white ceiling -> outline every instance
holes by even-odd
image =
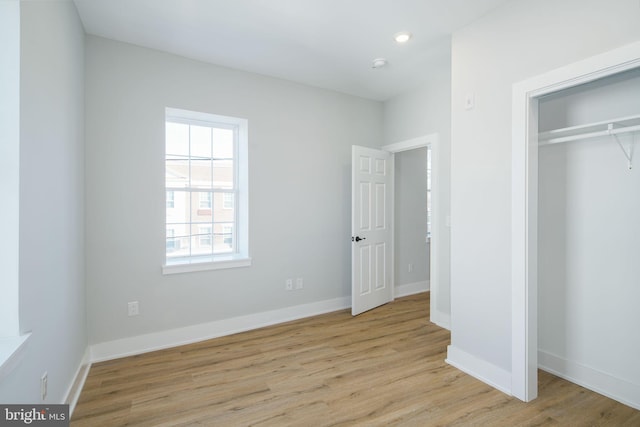
[[[276,77],[376,100],[385,100],[419,85],[428,74],[430,65],[447,58],[451,33],[473,21],[507,0],[74,0],[87,33],[164,51],[215,64]],[[392,36],[399,31],[410,31],[414,36],[408,44],[398,46]],[[387,58],[388,66],[374,70],[370,64],[378,57]]]

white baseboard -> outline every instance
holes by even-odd
[[[351,297],[343,297],[334,299],[279,309],[195,325],[125,338],[96,344],[90,346],[90,362],[96,362],[114,359],[192,343],[255,329],[276,324],[340,310],[351,307]]]
[[[394,292],[394,297],[397,298],[416,294],[429,291],[430,289],[430,283],[427,279],[426,281],[415,282],[396,286]]]
[[[478,358],[451,345],[447,346],[447,358],[445,361],[449,364],[474,377],[499,390],[511,396],[511,373],[490,363]]]
[[[640,385],[636,384],[589,367],[554,355],[540,350],[538,352],[538,362],[540,369],[584,387],[634,408],[640,410]]]
[[[80,363],[73,378],[73,380],[66,393],[64,403],[69,405],[69,416],[71,417],[79,398],[91,366],[90,359],[90,354],[89,347],[87,347]]]

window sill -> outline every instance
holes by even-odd
[[[210,262],[199,262],[180,264],[165,264],[162,268],[162,274],[164,275],[204,271],[224,269],[246,267],[251,266],[252,259],[248,257],[230,257],[227,259],[222,259]]]
[[[28,333],[23,335],[0,338],[0,382],[16,365],[23,352],[31,333]]]

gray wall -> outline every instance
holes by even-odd
[[[640,390],[640,340],[637,330],[640,320],[637,302],[640,298],[640,271],[638,238],[640,234],[640,163],[636,157],[633,171],[628,169],[627,160],[613,138],[601,137],[539,147],[539,235],[538,302],[540,364],[560,371],[590,385],[589,377],[577,375],[576,365],[589,368],[609,377],[611,384],[630,383]],[[539,101],[539,128],[546,130],[640,114],[640,71],[632,71],[560,93]],[[626,146],[635,136],[629,134],[618,137]],[[623,396],[618,387],[609,387],[605,392]],[[634,140],[640,141],[637,131]],[[640,146],[636,141],[636,152]]]
[[[434,133],[439,134],[439,156],[438,160],[440,173],[434,179],[439,180],[440,198],[440,205],[434,207],[442,220],[439,231],[440,241],[431,241],[432,249],[438,251],[438,267],[439,271],[438,300],[435,304],[440,325],[448,325],[450,313],[450,233],[446,220],[450,213],[450,147],[451,125],[451,56],[446,54],[433,63],[429,70],[425,70],[423,85],[389,100],[384,103],[384,144],[391,144]],[[425,226],[422,217],[418,215],[413,216],[413,223],[400,224],[399,220],[409,206],[404,206],[405,200],[414,203],[411,199],[403,199],[401,195],[396,201],[396,284],[403,284],[412,279],[405,275],[409,263],[413,262],[416,255],[421,259],[429,252],[425,246],[419,247],[413,238],[414,234],[404,235],[403,230]],[[414,191],[421,198],[426,192],[426,181],[422,177],[424,170],[413,168],[402,168],[396,171],[396,181],[420,183],[421,187]],[[414,151],[401,153],[401,157],[411,156]],[[403,175],[411,172],[414,175]]]
[[[87,345],[84,280],[83,161],[83,51],[84,33],[74,6],[69,2],[21,2],[20,165],[20,237],[19,246],[20,328],[22,333],[31,331],[32,335],[18,365],[0,383],[0,403],[40,402],[40,376],[48,371],[48,396],[45,402],[62,403],[82,359]]]
[[[91,343],[102,343],[117,339],[350,295],[351,270],[350,167],[351,144],[378,147],[382,144],[382,107],[381,103],[244,72],[219,67],[152,50],[91,36],[86,38],[86,98],[87,234],[86,240],[88,309]],[[167,106],[249,119],[249,186],[251,267],[165,276],[160,273],[164,258],[164,110]],[[285,292],[285,278],[304,277],[304,290]],[[140,301],[140,316],[127,318],[127,301]]]
[[[451,100],[451,55],[445,55],[435,58],[429,69],[424,71],[424,80],[423,84],[405,93],[385,101],[384,106],[384,144],[390,144],[437,132],[443,141],[443,146],[447,148],[450,137]]]
[[[395,245],[394,249],[395,273],[395,287],[429,281],[429,245],[425,239],[427,232],[427,148],[421,148],[395,154]],[[409,272],[409,264],[413,266]]]
[[[560,2],[549,0],[536,1],[514,0],[496,9],[478,21],[456,32],[452,44],[452,91],[451,278],[452,347],[469,356],[459,364],[479,377],[491,370],[499,370],[510,388],[511,356],[511,138],[512,85],[516,82],[640,39],[639,6],[637,0],[567,0]],[[475,94],[475,109],[465,110],[465,97],[471,93]]]

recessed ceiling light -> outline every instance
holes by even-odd
[[[372,68],[376,69],[384,66],[387,64],[387,60],[384,58],[377,58],[373,60],[372,64]]]
[[[400,44],[405,43],[412,37],[412,34],[408,32],[400,32],[394,35],[395,42],[400,43]]]

